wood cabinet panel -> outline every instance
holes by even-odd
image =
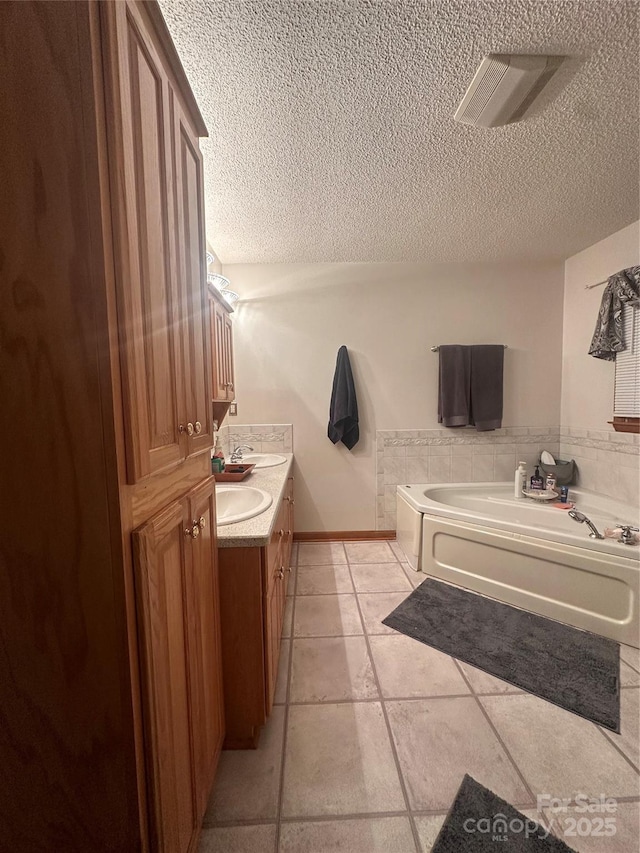
[[[121,339],[126,421],[127,467],[130,482],[134,482],[179,461],[184,455],[178,430],[183,391],[181,386],[182,370],[177,290],[170,238],[174,213],[169,189],[172,181],[170,150],[171,129],[168,111],[168,77],[162,61],[134,5],[114,4],[117,47],[117,91],[113,92],[122,133],[112,137],[114,161],[120,166],[117,198],[120,204],[117,219],[122,261],[118,277],[119,332]]]
[[[168,853],[180,853],[193,847],[207,805],[224,736],[224,712],[222,686],[220,623],[215,524],[215,480],[209,477],[184,498],[172,504],[134,534],[137,598],[142,651],[142,676],[152,808],[151,837],[158,850]]]
[[[173,117],[173,129],[172,144],[174,161],[176,225],[175,241],[180,295],[184,375],[184,409],[186,420],[194,424],[196,433],[187,437],[187,456],[210,449],[212,430],[210,358],[211,341],[208,326],[208,301],[206,289],[203,183],[203,166],[197,138],[193,133],[177,98],[172,93],[171,106]]]
[[[235,399],[234,357],[233,350],[233,324],[230,316],[225,313],[224,318],[224,330],[223,334],[224,340],[225,382],[227,389],[227,398],[230,402]]]
[[[92,52],[99,45],[92,36],[90,19],[97,7],[88,3],[1,2],[0,7],[0,333],[0,435],[2,439],[0,551],[0,850],[15,853],[101,853],[140,850],[141,836],[128,650],[124,636],[124,563],[117,506],[108,354],[96,118],[94,114]]]
[[[253,748],[257,746],[260,730],[271,710],[276,686],[287,585],[289,575],[293,522],[292,512],[293,479],[289,478],[269,543],[261,548],[219,548],[221,599],[221,610],[226,735],[225,748]]]
[[[13,443],[3,462],[3,486],[8,496],[0,532],[1,734],[0,849],[19,851],[179,853],[196,850],[199,821],[215,765],[222,729],[215,554],[212,481],[190,499],[187,490],[209,477],[208,454],[185,458],[209,447],[208,327],[203,326],[204,277],[195,270],[202,261],[201,172],[196,136],[206,133],[156,2],[115,2],[25,3],[0,2],[0,113],[2,117],[0,234],[3,286],[0,290],[0,382],[3,392],[0,433]],[[175,157],[171,97],[180,108],[193,159]],[[191,443],[178,429],[191,392],[203,437]],[[183,528],[195,511],[206,517],[210,534],[187,543]],[[186,321],[194,321],[188,352],[197,383],[186,389],[183,338]],[[175,164],[182,167],[186,217],[177,224]],[[15,425],[46,422],[46,442],[37,431]],[[25,537],[23,519],[35,515],[39,521]],[[191,265],[189,275],[179,273],[178,258]],[[179,286],[187,296],[188,310],[182,313]]]
[[[195,795],[198,821],[204,816],[224,736],[224,706],[222,688],[221,640],[220,627],[218,567],[216,541],[215,482],[210,479],[191,493],[189,518],[192,524],[197,521],[201,534],[192,543],[192,557],[186,610],[189,640],[191,698],[191,715],[193,739]]]
[[[260,728],[266,720],[266,703],[265,644],[267,640],[264,627],[263,548],[219,548],[220,600],[226,737],[224,743],[225,749],[256,747]]]
[[[221,297],[214,294],[210,287],[209,298],[209,309],[212,358],[212,398],[214,402],[229,402],[235,399],[232,322],[227,309],[221,304]]]
[[[184,605],[188,597],[187,560],[186,548],[192,544],[184,532],[190,524],[187,502],[181,501],[173,504],[134,534],[136,585],[142,660],[143,694],[148,745],[147,755],[151,792],[151,835],[153,848],[168,853],[181,853],[188,850],[196,827],[195,796],[191,762],[191,727],[189,685],[189,653]]]

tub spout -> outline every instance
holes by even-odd
[[[582,513],[574,509],[569,511],[569,516],[578,523],[586,523],[590,531],[589,538],[600,539],[606,538],[598,531],[596,527],[590,519]]]

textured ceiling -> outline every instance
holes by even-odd
[[[211,135],[201,143],[205,159],[207,235],[223,263],[330,261],[453,261],[568,257],[638,218],[638,3],[613,0],[159,0]],[[453,122],[453,115],[482,58],[488,52],[552,53],[570,56],[522,122],[496,129],[473,128]]]

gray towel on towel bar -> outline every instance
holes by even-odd
[[[500,428],[502,423],[503,409],[503,381],[504,347],[500,345],[476,345],[471,347],[471,412],[470,423],[475,425],[478,431],[486,431]]]
[[[447,427],[474,425],[479,432],[501,428],[503,409],[503,377],[504,347],[500,345],[440,345],[439,354],[438,422]]]
[[[470,422],[471,358],[470,347],[459,345],[440,345],[439,351],[438,422],[447,427],[467,426]]]

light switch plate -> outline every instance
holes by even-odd
[[[233,401],[230,405],[229,412],[229,416],[237,416],[237,402]]]

